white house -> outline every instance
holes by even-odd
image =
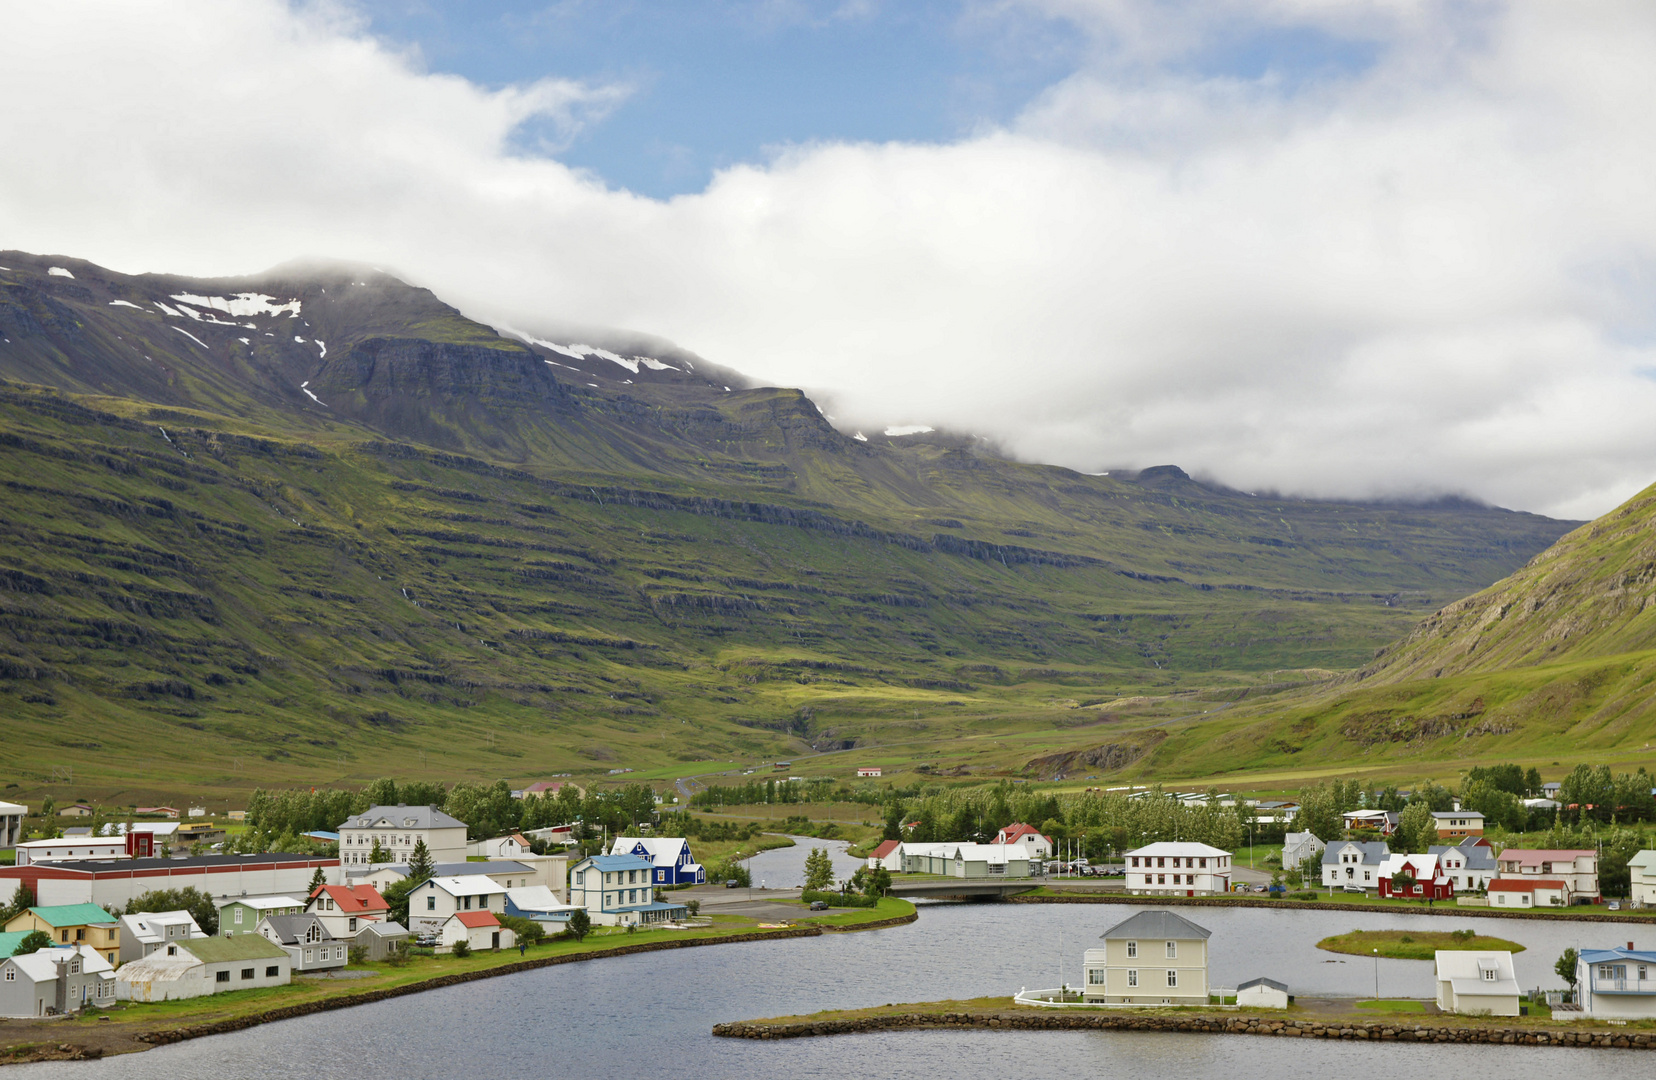
[[[1287,1009],[1290,1003],[1287,984],[1266,978],[1257,978],[1241,983],[1237,988],[1236,1001],[1237,1007],[1250,1008]]]
[[[410,930],[417,934],[438,933],[451,916],[459,912],[481,910],[500,912],[505,910],[506,888],[491,878],[483,875],[433,877],[417,885],[409,895]]]
[[[902,842],[898,840],[883,840],[868,856],[868,869],[884,869],[893,873],[902,871]]]
[[[1566,881],[1572,896],[1596,902],[1600,898],[1597,874],[1597,852],[1592,849],[1518,849],[1508,848],[1497,855],[1498,879],[1552,879]]]
[[[515,933],[500,923],[492,911],[461,911],[452,915],[444,923],[438,932],[439,948],[451,950],[456,943],[463,940],[474,951],[515,947],[516,943]]]
[[[653,863],[634,855],[599,855],[582,859],[571,868],[569,893],[570,905],[585,909],[592,924],[611,926],[643,925],[681,919],[688,910],[684,905],[655,901],[652,880],[654,868]]]
[[[44,948],[31,953],[0,958],[0,1017],[36,1017],[67,1014],[90,1005],[104,1007],[114,1004],[116,997],[113,967],[96,949],[86,945]]]
[[[489,877],[504,888],[511,888],[542,885],[562,894],[566,887],[568,856],[562,854],[554,856],[525,856],[512,860],[467,861],[434,864],[433,877],[447,877],[481,875]],[[383,863],[346,869],[345,880],[352,885],[370,884],[381,892],[410,875],[410,866],[400,863]]]
[[[1322,853],[1322,884],[1327,887],[1359,887],[1365,890],[1378,890],[1380,867],[1391,854],[1388,845],[1382,841],[1343,841],[1328,845]]]
[[[1566,879],[1526,878],[1499,878],[1487,884],[1487,896],[1491,906],[1514,908],[1553,907],[1569,907],[1574,897]]]
[[[1630,898],[1634,904],[1641,906],[1656,904],[1656,850],[1645,849],[1637,853],[1628,863],[1630,875]]]
[[[376,806],[348,819],[338,827],[341,862],[347,867],[368,865],[375,840],[393,862],[408,862],[417,843],[423,840],[433,863],[462,862],[467,858],[466,824],[435,808],[435,806]]]
[[[1645,1019],[1656,1018],[1656,952],[1635,950],[1631,941],[1626,947],[1606,950],[1585,949],[1579,954],[1577,969],[1578,998],[1585,1013],[1596,1018]]]
[[[1486,890],[1497,873],[1494,849],[1477,837],[1467,837],[1455,846],[1431,845],[1428,852],[1439,857],[1440,865],[1458,893]]]
[[[1125,888],[1129,894],[1208,895],[1228,893],[1230,887],[1231,853],[1202,843],[1162,841],[1125,853]]]
[[[531,841],[520,833],[513,833],[505,836],[472,842],[468,844],[468,852],[470,856],[493,860],[497,859],[508,860],[516,859],[520,856],[533,854]]]
[[[0,848],[13,848],[23,839],[23,822],[28,814],[28,808],[24,805],[0,801]]]
[[[1054,849],[1053,841],[1033,826],[1020,822],[1016,822],[1000,829],[992,843],[1004,845],[1022,845],[1029,851],[1032,857],[1045,860],[1051,857]]]
[[[1308,873],[1315,873],[1315,866],[1304,866],[1308,863],[1315,864],[1326,847],[1325,843],[1309,831],[1287,833],[1285,836],[1282,857],[1282,866],[1285,871],[1303,867]]]
[[[870,767],[859,767],[856,775],[860,778],[878,778],[882,776],[882,767],[868,766]]]
[[[388,918],[389,904],[372,885],[360,884],[355,886],[333,885],[321,885],[311,894],[306,906],[306,913],[317,916],[332,937],[352,942],[366,924]]]
[[[1469,951],[1439,950],[1435,954],[1438,1007],[1445,1012],[1479,1015],[1516,1016],[1520,1014],[1519,1004],[1520,988],[1517,982],[1511,953],[1507,951]]]
[[[120,918],[120,936],[119,959],[124,964],[147,956],[169,942],[206,936],[189,911],[178,910],[167,912],[143,912],[126,915]]]
[[[1169,911],[1152,910],[1137,913],[1102,933],[1103,947],[1086,950],[1084,957],[1083,996],[1088,1003],[1149,1006],[1182,1005],[1206,1006],[1209,1002],[1207,942],[1212,932]]]
[[[286,985],[291,977],[291,959],[283,948],[257,934],[242,934],[229,937],[206,937],[168,944],[146,957],[120,967],[115,976],[115,995],[118,999],[146,1002],[187,999],[226,991]]]

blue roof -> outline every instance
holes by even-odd
[[[605,910],[619,912],[641,912],[658,911],[687,910],[686,905],[680,904],[671,904],[663,902],[652,902],[647,904],[620,906]]]
[[[1606,963],[1618,960],[1632,960],[1637,962],[1656,963],[1656,951],[1644,950],[1632,950],[1624,948],[1617,948],[1608,950],[1582,950],[1579,955],[1582,961],[1588,964]]]
[[[301,835],[310,838],[324,840],[330,842],[337,842],[339,838],[339,834],[335,832],[323,830],[312,830]]]
[[[577,867],[589,865],[603,872],[626,871],[654,868],[650,862],[635,855],[596,855],[577,863]]]

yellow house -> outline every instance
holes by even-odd
[[[1153,910],[1138,913],[1103,933],[1104,947],[1085,950],[1083,999],[1090,1003],[1147,1006],[1205,1006],[1209,1004],[1208,965],[1208,939],[1212,932],[1169,911]]]
[[[120,924],[106,911],[94,903],[31,907],[15,916],[4,925],[7,932],[45,931],[58,944],[89,945],[113,964],[118,962],[120,943]]]

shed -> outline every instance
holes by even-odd
[[[409,931],[399,923],[387,921],[364,924],[353,943],[358,947],[366,950],[366,959],[370,961],[381,961],[388,957],[399,942],[404,942],[411,936]]]
[[[1521,991],[1516,979],[1512,955],[1510,951],[1452,951],[1440,950],[1435,953],[1438,1007],[1445,1012],[1479,1015],[1520,1016],[1519,999]]]
[[[1267,978],[1256,978],[1240,984],[1237,989],[1236,1003],[1239,1007],[1285,1009],[1289,1006],[1288,987],[1283,983]]]

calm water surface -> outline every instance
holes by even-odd
[[[1240,1076],[1306,1080],[1371,1073],[1397,1078],[1463,1076],[1474,1071],[1591,1080],[1648,1073],[1653,1061],[1638,1051],[1348,1044],[1322,1041],[1119,1033],[886,1033],[769,1043],[714,1039],[708,1031],[718,1021],[942,998],[996,995],[1077,978],[1081,953],[1108,926],[1140,909],[1119,905],[924,905],[919,923],[891,930],[658,953],[562,966],[474,983],[93,1063],[50,1063],[15,1068],[15,1075],[203,1080],[272,1075],[388,1080],[422,1077],[715,1077],[1012,1077],[1098,1074],[1227,1080]],[[1334,963],[1312,946],[1319,938],[1357,927],[1457,928],[1457,922],[1371,913],[1218,909],[1187,912],[1212,931],[1212,981],[1227,986],[1260,974],[1282,979],[1301,995],[1372,995],[1376,964],[1357,957]],[[1517,959],[1520,984],[1558,987],[1550,968],[1562,948],[1625,941],[1633,926],[1478,919],[1476,928],[1529,946]],[[1430,963],[1381,960],[1378,970],[1383,995],[1427,997],[1433,992]],[[779,852],[765,874],[786,872]],[[789,849],[801,865],[807,847]]]

